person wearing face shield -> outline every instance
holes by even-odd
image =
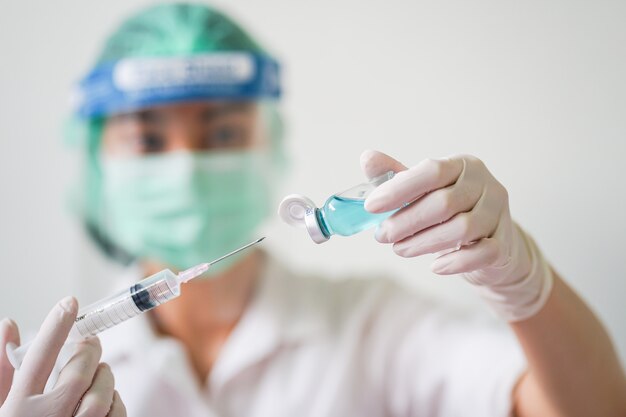
[[[367,151],[361,161],[366,176],[372,177],[391,170],[398,174],[370,195],[365,207],[373,213],[401,209],[381,225],[375,237],[382,243],[392,243],[397,254],[407,257],[436,252],[444,253],[432,268],[439,274],[461,273],[512,327],[515,335],[483,321],[459,315],[418,294],[413,294],[383,279],[333,280],[292,272],[261,250],[243,252],[212,268],[207,277],[187,283],[180,297],[102,334],[102,354],[115,376],[115,384],[130,416],[398,416],[626,416],[624,375],[609,339],[596,318],[550,267],[531,238],[510,220],[506,191],[479,160],[465,155],[426,161],[411,169],[381,152]],[[92,71],[81,81],[76,97],[77,126],[86,156],[80,212],[88,233],[104,254],[128,268],[121,280],[125,286],[164,268],[180,270],[215,258],[256,238],[256,229],[272,212],[273,185],[284,169],[282,128],[277,102],[280,96],[279,63],[233,20],[213,8],[193,3],[153,6],[127,19],[107,40]]]

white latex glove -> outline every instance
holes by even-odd
[[[56,417],[80,416],[85,417],[126,417],[126,410],[118,394],[114,389],[114,380],[110,368],[105,364],[99,364],[101,349],[98,338],[92,338],[79,343],[75,353],[62,370],[54,387],[48,392],[44,393],[44,388],[57,359],[60,350],[76,317],[78,309],[76,299],[69,297],[59,302],[50,312],[44,321],[19,370],[16,374],[6,355],[6,345],[10,343],[19,344],[19,334],[17,326],[11,320],[5,319],[0,323],[0,417],[33,417],[37,416]]]
[[[439,254],[432,266],[433,272],[443,275],[461,274],[471,283],[477,286],[481,294],[506,321],[521,321],[537,313],[545,303],[550,292],[553,280],[551,270],[531,238],[514,224],[510,216],[507,191],[491,174],[479,159],[468,155],[461,155],[440,159],[428,159],[409,169],[393,158],[376,151],[365,151],[361,157],[361,166],[369,178],[391,170],[397,172],[394,178],[382,184],[370,194],[365,203],[366,210],[377,213],[401,209],[379,225],[375,238],[382,243],[393,243],[393,250],[402,257],[414,257],[431,253]]]

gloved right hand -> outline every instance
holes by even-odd
[[[83,416],[104,417],[126,417],[126,410],[118,394],[114,389],[114,378],[108,365],[99,362],[101,354],[101,348],[98,338],[92,338],[79,343],[74,354],[61,371],[54,387],[48,392],[43,392],[61,349],[74,322],[78,309],[76,299],[67,297],[54,306],[44,321],[26,356],[18,373],[14,376],[14,370],[6,355],[6,343],[19,344],[19,333],[16,324],[8,319],[4,319],[0,324],[0,417],[32,417],[36,416],[57,417]]]
[[[481,160],[469,155],[459,155],[436,160],[428,159],[409,169],[398,161],[380,152],[366,150],[361,157],[361,164],[367,176],[372,177],[391,170],[397,173],[394,178],[377,187],[365,200],[365,209],[374,213],[381,213],[396,209],[400,209],[380,224],[375,237],[381,243],[393,244],[394,252],[403,257],[413,257],[436,252],[438,256],[432,266],[434,272],[441,275],[460,274],[474,286],[499,316],[509,322],[523,321],[537,314],[546,303],[551,292],[553,277],[550,267],[533,241],[511,218],[507,191],[493,176]]]

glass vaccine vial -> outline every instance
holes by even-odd
[[[306,228],[313,241],[319,244],[328,240],[333,235],[350,236],[377,225],[390,216],[397,210],[390,211],[383,213],[371,213],[364,209],[365,200],[376,187],[389,180],[396,174],[392,170],[372,179],[368,182],[357,185],[342,192],[334,194],[328,198],[322,208],[317,208],[314,202],[307,197],[297,194],[292,194],[285,197],[280,204],[278,212],[281,218],[290,225]]]

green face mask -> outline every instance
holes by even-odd
[[[268,155],[250,151],[200,153],[178,152],[153,156],[130,158],[104,158],[103,163],[103,176],[104,232],[116,244],[138,258],[154,259],[180,269],[215,259],[255,238],[255,230],[269,212],[270,193],[269,184],[270,165]],[[215,265],[209,272],[215,273],[225,269],[236,261],[237,257],[231,257]]]

